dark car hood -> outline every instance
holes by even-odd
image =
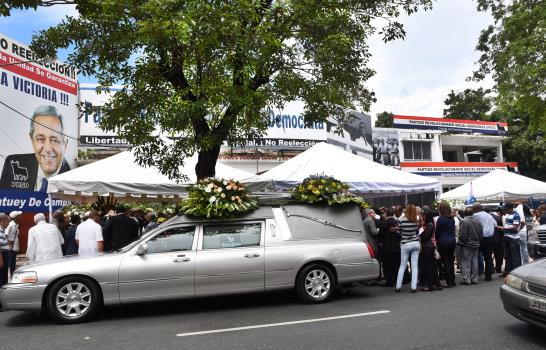
[[[535,261],[529,264],[524,265],[510,272],[528,282],[546,287],[546,258]]]

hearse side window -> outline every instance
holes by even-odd
[[[158,234],[147,242],[149,253],[158,253],[191,250],[195,233],[195,226],[187,226],[183,227],[170,228]]]
[[[252,223],[250,224],[226,225],[212,225],[204,227],[204,232],[203,249],[217,249],[260,246],[261,228],[261,223]]]

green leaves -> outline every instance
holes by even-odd
[[[67,62],[86,75],[96,75],[101,86],[106,87],[118,82],[125,87],[111,102],[100,108],[104,116],[101,129],[115,132],[136,146],[139,163],[149,165],[157,165],[163,173],[180,181],[177,168],[183,164],[184,157],[196,151],[208,155],[199,159],[196,171],[198,178],[213,177],[217,151],[224,141],[233,144],[239,144],[266,131],[267,108],[283,106],[286,102],[300,100],[305,103],[304,116],[307,123],[335,118],[341,127],[350,120],[349,110],[368,110],[376,96],[364,84],[375,72],[367,66],[370,54],[366,41],[377,30],[370,23],[377,18],[386,23],[381,31],[387,41],[405,36],[402,25],[395,20],[403,12],[410,14],[421,8],[430,9],[432,0],[320,0],[277,1],[269,0],[143,0],[127,1],[105,0],[73,0],[80,16],[69,17],[59,25],[39,33],[33,40],[33,47],[38,55],[49,56],[58,48],[75,47]],[[44,5],[47,1],[12,1],[7,2],[17,7]],[[158,136],[179,136],[185,140],[167,144],[156,140]]]
[[[393,113],[388,112],[384,111],[376,115],[375,127],[388,128],[393,128],[394,126],[393,120],[394,116]]]
[[[471,89],[466,89],[461,92],[455,92],[452,90],[444,102],[448,108],[443,110],[444,117],[455,119],[486,120],[490,120],[487,114],[491,109],[493,105],[493,98],[488,96],[492,91],[488,89],[479,88],[475,90]]]
[[[529,125],[531,129],[546,131],[546,58],[544,54],[546,50],[546,0],[518,0],[507,2],[499,0],[480,0],[478,9],[483,10],[490,10],[495,20],[495,24],[482,31],[477,47],[482,54],[478,62],[479,68],[473,75],[474,80],[480,80],[491,74],[495,83],[495,89],[498,94],[495,103],[502,109],[517,108],[530,116]]]

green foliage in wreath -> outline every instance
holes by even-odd
[[[91,209],[100,212],[106,213],[110,210],[115,210],[116,207],[118,203],[116,198],[109,196],[99,196],[95,202],[91,204]]]
[[[182,201],[180,212],[187,215],[211,217],[218,218],[235,216],[253,210],[257,208],[257,201],[248,196],[246,189],[243,185],[238,182],[233,180],[217,179],[208,179],[199,181],[194,185],[189,188],[189,194],[188,198]]]
[[[349,191],[349,185],[329,176],[319,175],[312,175],[307,178],[300,184],[290,190],[291,197],[296,200],[305,203],[326,203],[330,205],[349,203],[355,203],[364,208],[370,207],[362,198],[356,196]]]

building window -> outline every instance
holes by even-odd
[[[404,160],[431,160],[431,143],[422,141],[403,141],[404,153]]]
[[[457,162],[457,152],[455,151],[443,151],[443,158],[444,162]]]

